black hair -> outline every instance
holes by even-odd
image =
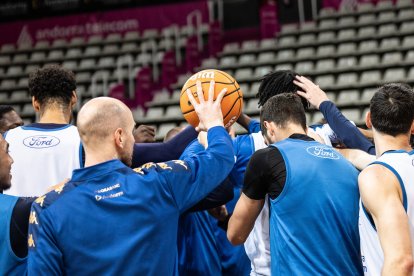
[[[37,70],[30,74],[29,81],[29,94],[35,98],[39,102],[41,106],[51,103],[56,102],[64,106],[68,106],[71,100],[72,96],[72,92],[76,90],[76,85],[75,76],[73,72],[62,67],[58,65],[48,65],[44,67]]]
[[[3,119],[3,116],[8,113],[12,111],[15,111],[13,107],[9,105],[0,105],[0,120]]]
[[[414,92],[407,84],[392,83],[381,86],[371,99],[370,103],[371,121],[374,128],[380,132],[386,134],[393,136],[406,133],[410,130],[414,119]]]
[[[259,107],[264,106],[268,99],[276,95],[283,93],[296,93],[300,88],[292,82],[298,74],[296,72],[289,70],[279,70],[277,71],[268,73],[261,79],[261,83],[258,90],[256,97],[260,99],[258,103]],[[309,109],[309,104],[307,100],[301,97],[300,99],[305,110]]]
[[[260,113],[260,118],[262,133],[266,136],[266,129],[264,126],[264,121],[273,122],[279,127],[284,128],[287,123],[295,123],[300,125],[306,131],[306,121],[305,110],[302,103],[300,98],[297,94],[289,93],[281,93],[283,94],[276,95],[267,100],[267,101],[263,106]]]

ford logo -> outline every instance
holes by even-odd
[[[333,149],[327,147],[321,146],[313,146],[307,148],[307,152],[312,155],[320,158],[337,159],[339,159],[339,154]]]
[[[23,140],[23,144],[28,147],[41,149],[42,148],[47,148],[57,146],[60,142],[60,141],[57,137],[49,135],[39,135],[35,136],[32,136],[28,137]]]

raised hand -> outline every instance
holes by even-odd
[[[199,101],[199,103],[196,101],[189,89],[187,89],[186,93],[197,114],[199,118],[200,123],[196,128],[197,131],[206,131],[211,128],[215,126],[224,126],[223,121],[223,117],[221,109],[221,102],[227,90],[225,87],[219,94],[214,102],[214,92],[215,82],[211,80],[208,95],[208,99],[205,101],[204,96],[202,89],[201,82],[197,81],[196,85],[197,89],[197,94]]]
[[[133,135],[134,135],[135,143],[150,143],[155,142],[155,128],[151,126],[144,125],[140,125],[139,127],[135,129]]]
[[[324,91],[317,85],[305,77],[301,76],[296,76],[296,79],[292,82],[296,85],[300,87],[303,91],[297,91],[297,94],[304,98],[312,105],[318,109],[319,109],[320,104],[325,101],[329,101],[329,99]]]

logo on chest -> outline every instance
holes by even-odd
[[[36,136],[32,136],[28,137],[23,140],[23,144],[27,147],[40,149],[45,148],[53,147],[58,145],[60,142],[59,138],[49,135],[38,135]]]
[[[335,159],[339,159],[339,154],[333,149],[321,146],[311,146],[313,147],[309,147],[306,149],[308,153],[316,157],[323,158],[332,159],[337,160]]]

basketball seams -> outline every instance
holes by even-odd
[[[242,111],[242,103],[243,105],[242,97],[239,97],[235,102],[235,103],[239,102],[239,109],[238,113],[236,117],[239,117]],[[224,116],[223,118],[223,122],[226,118],[226,117],[230,115],[230,111],[225,118]],[[233,110],[233,106],[230,110],[231,111]]]
[[[195,85],[196,87],[196,83],[194,83],[194,84],[184,89],[184,87],[182,90],[180,96],[181,97],[185,91],[194,87]],[[216,82],[214,83],[219,84],[228,85],[235,84],[235,82],[228,83],[224,82]],[[203,85],[204,84],[210,83],[210,81],[205,81],[200,83]],[[235,87],[237,88],[236,85]]]
[[[224,95],[223,98],[224,100],[224,98],[233,94],[236,92],[238,92],[238,98],[235,100],[237,101],[237,99],[241,98],[242,98],[242,97],[239,92],[240,90],[240,88],[237,89],[231,92]],[[195,110],[194,109],[194,108],[190,110],[182,113],[184,115],[185,115]]]
[[[239,96],[233,104],[231,108],[229,110],[225,116],[223,116],[223,120],[224,122],[226,118],[230,115],[233,110],[234,106],[239,102],[239,107],[238,116],[240,116],[242,108],[242,97]],[[194,108],[193,110],[189,111],[185,113],[183,113],[184,116],[189,114],[193,112],[195,112]]]
[[[238,101],[242,98],[239,96],[235,101],[225,116],[223,116],[223,119],[227,117],[231,112],[237,102]]]
[[[234,84],[236,81],[233,77],[233,80],[227,73],[220,71],[216,71],[216,72],[221,74],[222,75],[230,81],[230,83]]]
[[[208,89],[208,85],[213,79],[218,86],[215,87],[215,98],[219,91],[226,87],[229,91],[223,96],[223,100],[221,108],[223,113],[223,121],[225,125],[241,114],[243,103],[243,93],[237,81],[231,76],[225,72],[214,69],[206,69],[195,74],[186,81],[180,93],[180,105],[182,113],[187,122],[194,126],[198,121],[194,108],[189,101],[188,97],[185,92],[189,89],[197,100],[197,95],[196,91],[197,81],[201,81],[203,97],[207,97],[205,93]],[[203,72],[213,70],[215,74],[213,78],[209,77],[201,77]],[[197,79],[195,78],[196,74],[200,74]],[[230,89],[233,85],[234,89]]]

